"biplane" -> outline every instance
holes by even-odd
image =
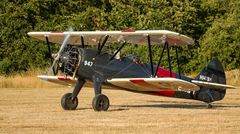
[[[108,97],[102,93],[102,89],[108,88],[115,89],[120,89],[140,93],[163,96],[189,99],[198,100],[207,103],[210,108],[212,102],[222,100],[226,93],[226,88],[234,88],[234,87],[226,84],[226,79],[224,69],[219,60],[215,58],[194,78],[190,78],[181,74],[178,57],[178,47],[185,45],[194,45],[193,39],[184,35],[174,32],[166,30],[134,30],[112,31],[74,31],[70,30],[65,32],[29,32],[28,35],[34,38],[45,41],[47,42],[49,54],[51,59],[52,65],[47,75],[38,75],[39,78],[47,81],[64,85],[70,85],[74,86],[73,92],[64,94],[61,100],[61,105],[64,110],[75,110],[78,105],[78,99],[77,97],[83,86],[93,87],[95,95],[92,101],[92,106],[95,111],[107,111],[110,104]],[[146,45],[149,59],[149,63],[140,63],[138,56],[124,57],[119,56],[120,51],[127,45],[132,45],[130,44]],[[173,73],[172,68],[170,54],[170,47],[174,47],[176,51],[176,57],[178,65],[178,73]],[[163,48],[159,56],[157,65],[153,65],[153,58],[152,45],[157,45]],[[118,43],[119,47],[111,54],[103,51],[103,48],[110,44]],[[57,43],[62,44],[57,54],[51,54],[50,43]],[[166,69],[160,67],[165,51],[167,52],[168,65],[170,68]],[[88,45],[96,45],[96,49],[89,48]],[[60,70],[62,75],[58,75]]]

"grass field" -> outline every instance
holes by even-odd
[[[62,95],[73,90],[70,88],[53,88],[49,89],[45,88],[0,88],[0,133],[62,133],[93,133],[104,134],[108,133],[112,134],[117,133],[196,133],[240,133],[240,89],[228,90],[224,100],[214,103],[214,109],[206,109],[206,105],[204,103],[196,101],[145,95],[116,90],[104,90],[104,93],[109,97],[111,105],[109,111],[105,112],[94,112],[91,108],[91,103],[93,95],[93,90],[89,88],[84,88],[79,95],[79,105],[77,110],[73,111],[63,111],[60,105],[60,99]]]

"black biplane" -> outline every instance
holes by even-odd
[[[212,102],[222,100],[224,97],[226,92],[226,88],[235,88],[232,86],[226,85],[226,79],[223,67],[218,59],[214,58],[199,74],[195,79],[190,78],[180,74],[177,48],[183,45],[193,45],[194,41],[188,37],[178,33],[165,30],[124,30],[122,31],[77,31],[55,32],[29,32],[28,35],[34,38],[42,40],[47,42],[50,55],[51,55],[52,65],[47,75],[40,75],[39,78],[52,82],[65,85],[76,85],[72,93],[67,93],[62,97],[61,102],[63,109],[68,110],[75,110],[78,105],[78,95],[83,86],[93,87],[95,94],[92,102],[92,106],[95,111],[107,111],[110,105],[108,97],[102,93],[102,88],[120,89],[147,94],[197,100],[205,102],[210,107]],[[150,63],[140,63],[138,56],[126,57],[120,57],[119,54],[122,48],[130,44],[147,45]],[[169,46],[175,46],[178,66],[178,73],[172,72]],[[156,45],[163,46],[163,50],[159,55],[158,65],[154,65],[152,55],[152,45]],[[120,47],[116,49],[114,53],[110,54],[102,51],[103,49],[108,43],[119,43]],[[165,49],[167,52],[169,66],[168,70],[159,67],[161,63]],[[61,48],[57,54],[51,54],[50,43],[62,43]],[[98,45],[97,49],[88,49],[86,44],[91,45]],[[63,75],[59,75],[58,70],[61,70]],[[52,71],[54,75],[50,76]]]

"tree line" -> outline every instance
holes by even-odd
[[[6,75],[31,69],[44,68],[49,65],[48,50],[45,42],[35,40],[27,36],[27,32],[32,31],[66,31],[69,27],[73,27],[75,31],[94,30],[121,30],[125,29],[146,30],[161,30],[163,29],[177,32],[189,36],[195,40],[195,45],[180,47],[179,53],[181,69],[185,73],[190,73],[199,71],[214,57],[218,57],[227,70],[235,69],[240,67],[240,1],[232,0],[225,1],[223,0],[136,0],[27,0],[2,0],[0,4],[0,74]],[[123,52],[134,53],[140,56],[142,61],[148,61],[147,51],[146,46],[141,46],[129,45],[124,48]],[[162,47],[154,46],[153,48],[154,54],[153,59],[156,64]],[[167,58],[165,55],[161,66],[168,67]],[[175,53],[174,48],[171,48],[171,58],[175,59]],[[51,46],[56,51],[59,45],[55,44]],[[172,59],[174,67],[177,67],[175,60]]]

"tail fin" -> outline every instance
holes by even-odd
[[[224,69],[220,61],[216,58],[214,58],[200,73],[195,79],[198,80],[213,83],[224,84],[225,86],[226,82],[226,78],[225,74]],[[194,93],[194,97],[199,100],[209,103],[215,101],[222,100],[224,97],[226,93],[226,87],[219,87],[218,89],[204,86],[202,86],[200,90]]]

